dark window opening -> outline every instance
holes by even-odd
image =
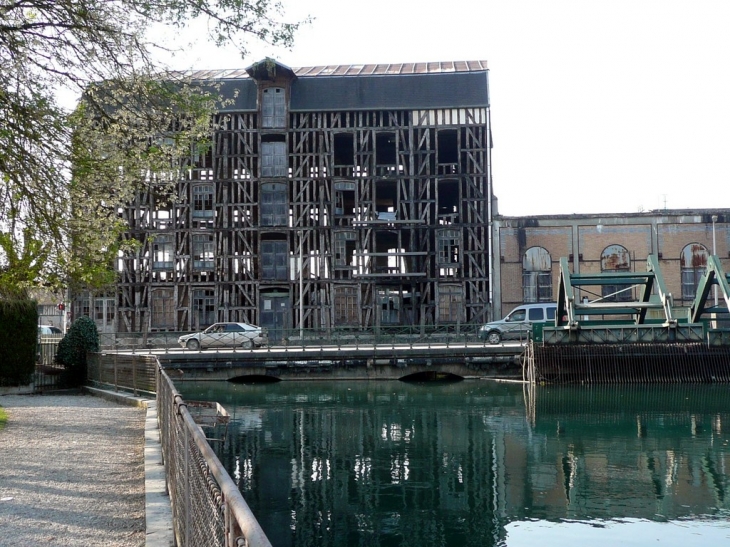
[[[334,136],[334,166],[351,166],[355,164],[354,141],[354,135],[350,133],[336,133]]]
[[[442,131],[437,132],[438,144],[438,157],[437,161],[439,165],[448,164],[457,164],[459,155],[458,152],[458,140],[456,130]]]
[[[393,181],[377,181],[375,189],[376,209],[379,219],[395,219],[397,210],[397,198],[398,194],[397,189],[397,183]]]
[[[439,224],[450,224],[456,222],[458,216],[459,196],[459,185],[457,181],[439,181],[438,186],[438,195],[437,197]]]
[[[381,165],[397,165],[396,156],[396,138],[394,133],[378,133],[376,136],[376,164]]]

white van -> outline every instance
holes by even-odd
[[[499,344],[502,340],[513,339],[526,340],[531,333],[533,323],[554,321],[557,307],[557,303],[538,303],[534,304],[524,304],[515,308],[503,319],[485,324],[478,331],[479,339],[487,341],[491,344]]]

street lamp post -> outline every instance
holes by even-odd
[[[712,253],[714,257],[716,254],[716,239],[715,224],[718,219],[718,215],[712,215],[711,219],[712,221]],[[714,303],[715,308],[718,306],[718,302],[717,283],[714,283],[713,285]]]

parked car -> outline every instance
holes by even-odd
[[[184,348],[195,350],[217,347],[234,347],[253,348],[254,345],[259,347],[267,344],[267,334],[262,328],[251,324],[232,322],[216,323],[201,332],[180,336],[177,342]]]
[[[479,338],[487,341],[491,344],[499,344],[502,340],[513,339],[527,339],[532,330],[532,324],[539,322],[545,323],[549,321],[554,321],[557,307],[556,303],[539,303],[537,304],[524,304],[519,306],[514,309],[503,319],[485,324],[479,329],[478,334]]]

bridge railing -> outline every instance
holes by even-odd
[[[237,487],[208,443],[202,430],[195,422],[183,399],[165,372],[158,366],[157,387],[157,408],[164,462],[173,515],[173,527],[178,547],[271,547],[270,543]]]
[[[328,347],[353,347],[377,345],[396,346],[431,345],[462,346],[466,344],[487,344],[478,338],[478,330],[481,324],[432,327],[410,326],[383,326],[375,328],[350,328],[346,327],[306,329],[269,329],[266,341],[260,348],[267,349],[295,348]],[[179,337],[191,333],[187,332],[160,331],[143,333],[100,333],[100,350],[119,350],[148,353],[150,349],[167,351],[183,349],[184,345],[178,341]],[[226,349],[236,351],[250,351],[248,338],[244,339],[238,333],[227,333],[219,336],[216,342],[203,343],[203,349]]]

